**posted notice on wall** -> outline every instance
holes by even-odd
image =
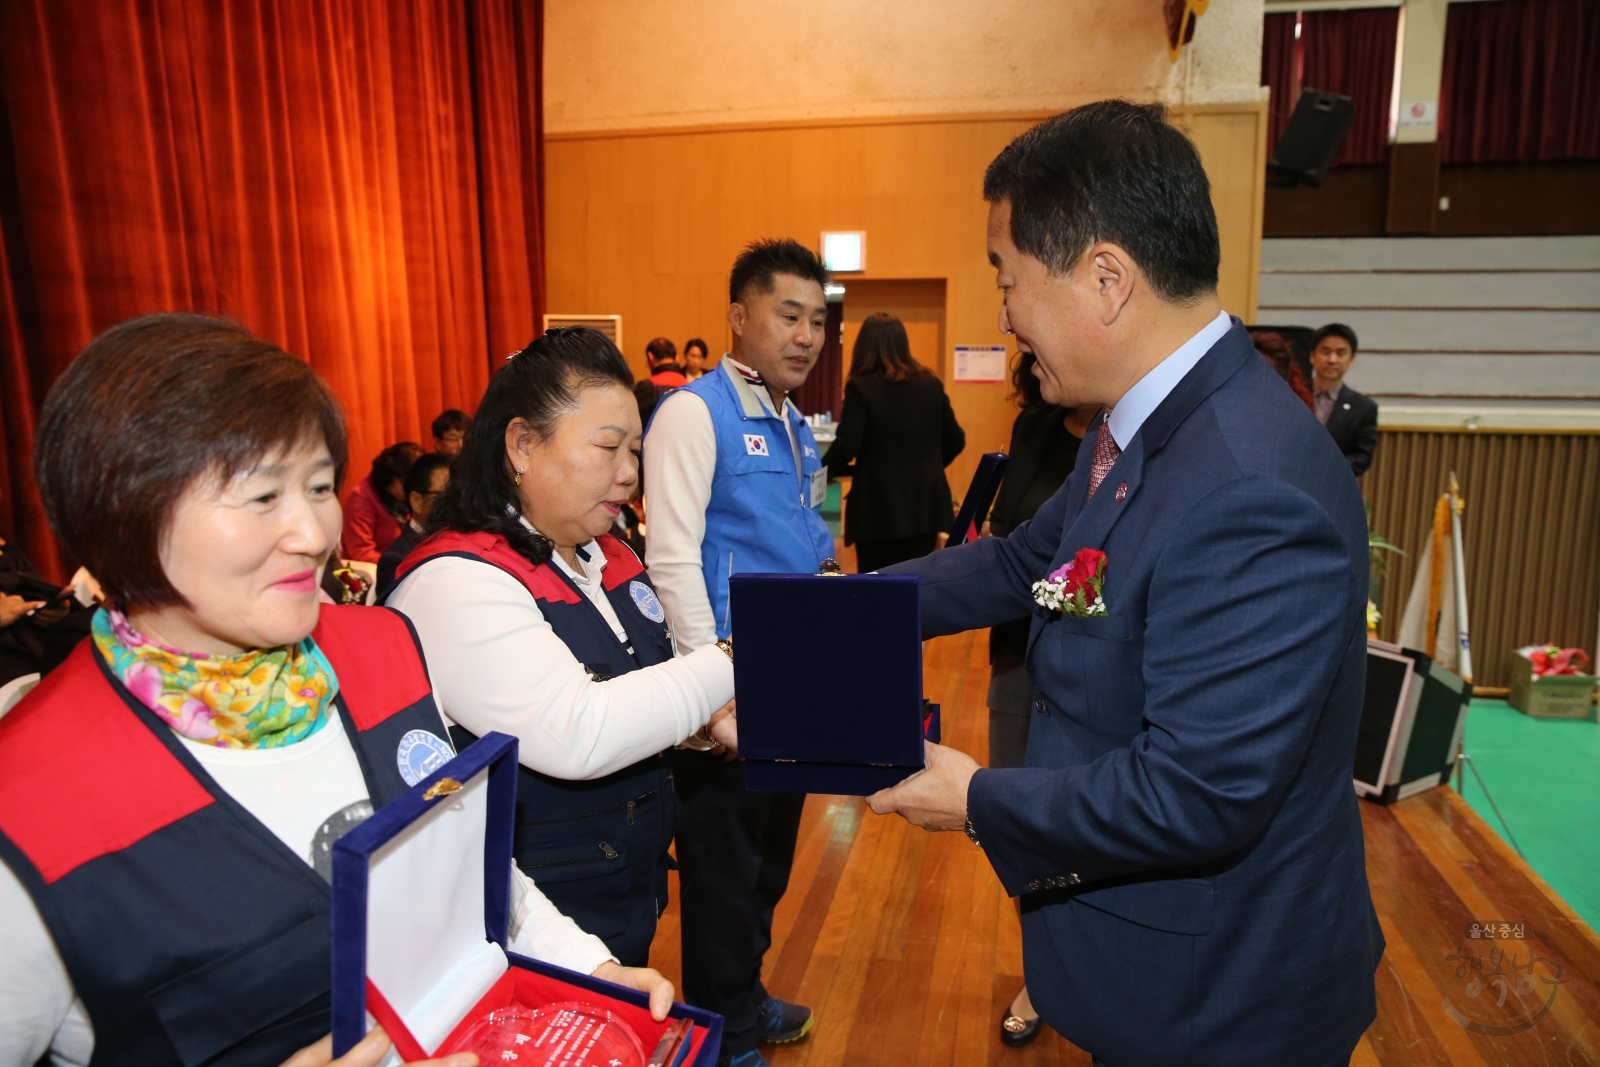
[[[1006,381],[1007,359],[1007,346],[973,346],[957,345],[954,350],[954,381],[972,383],[997,383]]]

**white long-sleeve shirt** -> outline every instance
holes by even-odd
[[[686,740],[733,698],[733,673],[730,659],[714,646],[598,683],[550,626],[527,589],[515,578],[492,564],[458,557],[438,557],[417,567],[395,588],[387,603],[409,617],[421,638],[436,698],[446,716],[477,736],[495,730],[518,737],[520,762],[536,771],[565,780],[597,779]],[[551,560],[573,579],[623,642],[627,637],[601,584],[606,558],[594,541],[583,547],[589,558],[576,571],[557,555]]]
[[[704,575],[702,550],[717,458],[716,436],[708,404],[694,392],[677,390],[662,400],[653,416],[643,453],[648,529],[646,556],[651,578],[671,622],[680,649],[697,650],[715,644],[717,629]],[[765,387],[752,389],[768,413],[781,418],[793,404],[786,400],[781,414]],[[784,416],[797,471],[801,468],[799,447],[788,419]],[[736,370],[741,365],[724,355]]]
[[[332,832],[349,828],[372,811],[360,766],[340,719],[336,716],[319,731],[294,745],[273,749],[228,750],[186,741],[187,747],[218,784],[307,863],[326,872]],[[94,1050],[94,1032],[56,947],[31,897],[8,867],[0,863],[0,1067],[33,1067],[47,1050],[58,1065],[87,1065]],[[510,950],[587,974],[612,957],[602,941],[586,933],[562,913],[513,865],[514,917]]]

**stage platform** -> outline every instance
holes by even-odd
[[[876,818],[858,798],[815,796],[808,798],[790,891],[778,911],[764,978],[772,993],[810,1005],[819,1013],[813,1035],[794,1045],[766,1050],[773,1067],[905,1067],[1056,1064],[1089,1067],[1090,1057],[1048,1030],[1027,1049],[1006,1049],[996,1037],[1002,1013],[1023,980],[1016,912],[981,853],[960,834],[926,834],[895,818]],[[1359,1067],[1600,1065],[1600,938],[1450,789],[1442,788],[1386,808],[1363,802],[1369,876],[1388,947],[1377,974],[1379,1014],[1350,1061]],[[942,703],[946,741],[985,762],[986,752],[987,633],[979,632],[928,642],[925,651],[927,697]],[[652,950],[652,963],[675,981],[680,978],[676,881]],[[1471,923],[1521,924],[1522,939],[1469,939]]]

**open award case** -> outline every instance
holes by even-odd
[[[987,520],[1001,486],[1010,457],[1002,452],[983,454],[959,509],[947,546],[952,547],[977,539],[983,523]]]
[[[1449,781],[1460,748],[1466,714],[1472,694],[1472,686],[1422,652],[1370,638],[1367,643],[1367,682],[1354,764],[1354,787],[1359,796],[1388,805]]]
[[[939,741],[938,706],[923,701],[919,579],[915,575],[775,574],[736,574],[729,579],[731,618],[736,632],[734,665],[739,721],[739,746],[748,788],[755,791],[866,795],[895,784],[924,767],[923,738]]]
[[[675,1003],[665,1023],[651,1019],[646,994],[506,951],[512,895],[511,874],[518,742],[505,734],[490,733],[337,841],[333,849],[332,1002],[334,1053],[343,1056],[376,1021],[382,1025],[405,1062],[451,1051],[487,1014],[515,1008],[543,1012],[541,1026],[562,1017],[535,1036],[511,1033],[517,1049],[494,1058],[521,1067],[606,1067],[615,1060],[604,1051],[610,1042],[636,1037],[646,1063],[670,1067],[713,1067],[718,1056],[723,1023],[719,1015]],[[677,1038],[676,1047],[666,1047],[669,1028]]]

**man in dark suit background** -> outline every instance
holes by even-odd
[[[1102,409],[1063,488],[1007,538],[986,538],[887,570],[920,575],[924,636],[952,633],[1034,613],[1026,664],[1035,701],[1024,768],[982,770],[968,755],[930,744],[925,770],[869,801],[931,830],[963,830],[981,846],[1007,891],[1022,898],[1026,981],[1035,1006],[1049,1025],[1108,1065],[1344,1065],[1375,1014],[1374,971],[1384,946],[1366,882],[1361,821],[1350,779],[1365,679],[1366,523],[1358,488],[1328,434],[1252,346],[1243,324],[1222,312],[1216,290],[1220,251],[1207,180],[1194,146],[1153,107],[1108,100],[1061,115],[1022,135],[990,165],[983,191],[990,204],[988,248],[1004,298],[1000,326],[1033,354],[1046,401]],[[1105,553],[1096,611],[1039,606],[1033,587],[1090,549]]]
[[[1350,327],[1339,323],[1331,323],[1318,330],[1313,338],[1311,360],[1314,373],[1313,393],[1317,418],[1326,426],[1356,476],[1360,476],[1371,466],[1378,437],[1378,406],[1375,401],[1343,384],[1343,380],[1355,360],[1358,347],[1356,334]]]

